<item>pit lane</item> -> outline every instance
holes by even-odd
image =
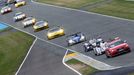
[[[65,9],[63,8],[59,8],[45,5],[41,5],[29,2],[27,5],[16,9],[14,8],[13,12],[2,16],[0,19],[0,21],[13,25],[13,26],[28,32],[35,35],[40,38],[47,40],[46,34],[47,32],[47,30],[45,30],[38,32],[35,33],[32,27],[24,28],[23,27],[22,23],[20,22],[15,23],[12,19],[15,11],[16,12],[19,11],[25,12],[28,16],[33,16],[38,19],[36,20],[40,20],[44,19],[48,21],[49,23],[50,28],[55,26],[62,25],[65,29],[65,31],[66,35],[49,41],[62,46],[63,46],[82,53],[87,55],[93,58],[108,64],[112,66],[130,66],[134,64],[134,58],[133,60],[134,54],[133,48],[134,43],[133,39],[134,35],[134,29],[133,31],[134,26],[134,22],[127,21],[125,20],[121,20],[113,18],[102,16],[94,14],[90,14],[78,11]],[[131,47],[132,51],[131,53],[125,54],[114,58],[108,59],[107,59],[105,55],[100,56],[96,56],[91,52],[85,53],[83,47],[82,43],[69,47],[67,47],[66,38],[66,36],[77,32],[81,32],[85,34],[87,38],[88,39],[93,38],[99,35],[100,35],[105,39],[107,39],[111,37],[115,37],[118,36],[126,40],[127,40]]]

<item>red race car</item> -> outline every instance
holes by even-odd
[[[118,37],[114,39],[110,41],[109,41],[107,45],[108,45],[108,47],[105,52],[105,53],[107,57],[108,58],[113,57],[120,54],[128,52],[132,51],[131,50],[129,46],[126,42],[126,41],[123,40]]]

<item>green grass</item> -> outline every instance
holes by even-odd
[[[105,4],[96,8],[89,9],[89,11],[90,11],[103,14],[114,16],[121,17],[121,18],[134,19],[134,1],[130,1],[120,0],[113,0],[111,3],[107,4]]]
[[[79,71],[82,75],[88,75],[92,74],[97,71],[98,71],[98,70],[90,66],[85,64],[82,62],[75,59],[70,59],[72,60],[68,60],[66,63],[69,65],[85,65],[85,67],[80,68]]]
[[[22,32],[17,31],[11,32],[13,31],[8,32],[10,31],[4,31],[6,32],[1,32],[6,34],[1,34],[0,32],[0,75],[15,75],[15,73],[19,67],[23,60],[27,52],[32,44],[32,43],[34,39],[33,37],[26,34]]]
[[[72,59],[66,62],[68,64],[83,64],[83,63],[75,59]]]
[[[38,2],[46,3],[56,5],[67,7],[73,8],[77,8],[77,9],[88,4],[92,4],[98,2],[103,1],[105,0],[35,0]]]
[[[4,29],[0,29],[0,33],[1,32],[7,31],[13,28],[10,27],[8,27]]]
[[[133,73],[129,73],[128,75],[134,75],[134,71]]]

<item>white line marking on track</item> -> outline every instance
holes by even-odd
[[[67,54],[69,50],[67,48],[67,50],[63,58],[62,63],[67,67],[77,73],[77,74],[82,75],[81,73],[76,70],[65,63],[65,57]]]
[[[36,38],[30,48],[23,61],[15,74],[15,75],[19,75],[18,74],[26,60],[33,47],[37,40],[37,38]]]
[[[44,3],[37,2],[33,0],[30,1],[36,4],[44,5],[53,7],[66,9],[71,10],[82,12],[86,13],[91,14],[102,16],[111,18],[115,19],[128,21],[133,22],[134,22],[134,20],[124,18],[113,16],[101,14],[93,12],[87,11],[76,9],[66,7],[62,7],[57,5],[53,5]]]

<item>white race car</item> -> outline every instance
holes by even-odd
[[[24,19],[24,21],[22,22],[24,26],[24,28],[35,24],[36,23],[36,19],[32,17],[27,17],[29,18]]]
[[[22,12],[17,12],[19,13],[16,13],[13,19],[15,22],[18,21],[22,20],[26,18],[26,14]]]
[[[11,7],[7,6],[3,7],[1,10],[1,14],[3,14],[8,13],[12,11]]]
[[[107,49],[107,42],[106,42],[101,39],[97,39],[95,44],[94,51],[94,52],[96,56],[104,54],[106,49]]]
[[[68,37],[67,42],[69,47],[70,46],[81,42],[86,41],[86,38],[84,34],[80,32],[73,34],[69,36]]]

